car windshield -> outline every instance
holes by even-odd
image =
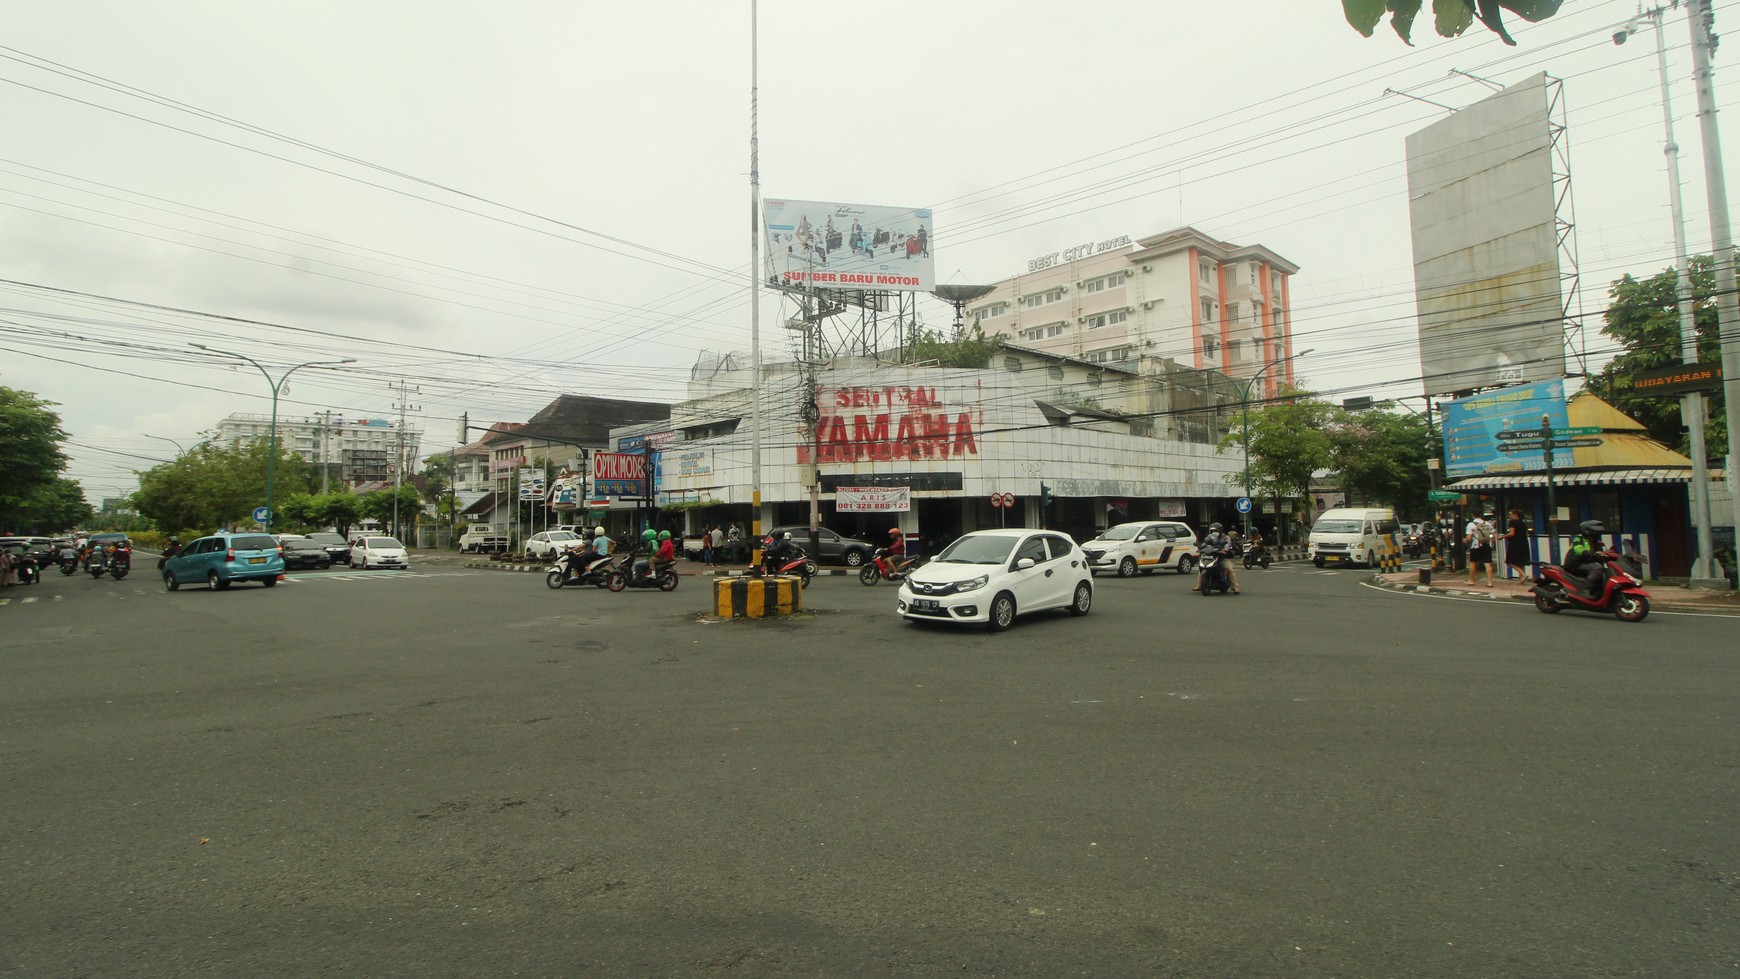
[[[1017,542],[1018,538],[999,536],[976,536],[968,535],[957,539],[938,555],[937,561],[945,563],[982,564],[1000,564],[1007,560]]]
[[[1142,529],[1141,527],[1123,526],[1116,526],[1109,529],[1099,537],[1103,540],[1116,541],[1133,539]]]
[[[268,550],[275,549],[280,545],[276,539],[268,535],[257,534],[255,535],[242,535],[236,536],[231,539],[230,547],[237,550]]]
[[[296,550],[323,551],[324,547],[315,541],[304,539],[292,539],[285,542],[284,546],[288,550]]]
[[[366,547],[377,549],[403,549],[403,544],[395,538],[387,537],[372,537],[366,539]]]
[[[1312,529],[1312,533],[1358,534],[1362,531],[1362,521],[1355,519],[1322,519]]]
[[[310,541],[329,546],[348,544],[343,537],[335,533],[315,533],[307,536]]]
[[[577,535],[570,532],[553,532],[549,534],[549,539],[553,541],[564,541],[577,539]]]

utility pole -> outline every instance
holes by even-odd
[[[330,437],[332,410],[326,410],[317,413],[321,420],[319,431],[319,458],[321,470],[321,494],[325,495],[329,492],[328,483],[330,459],[330,448],[329,443]]]
[[[1691,32],[1691,43],[1712,241],[1712,263],[1715,271],[1720,347],[1724,376],[1725,412],[1728,429],[1727,482],[1731,504],[1730,523],[1740,533],[1740,492],[1736,492],[1735,464],[1740,461],[1740,297],[1737,293],[1733,246],[1710,60],[1714,50],[1713,15],[1709,0],[1688,0],[1687,9]],[[1701,470],[1707,460],[1694,458],[1693,464]]]
[[[398,397],[395,407],[398,412],[397,449],[394,475],[393,518],[393,536],[401,539],[399,495],[406,464],[406,443],[405,439],[407,411],[421,411],[421,406],[408,404],[409,395],[420,393],[420,388],[408,385],[402,380],[395,385]]]

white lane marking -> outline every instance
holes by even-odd
[[[1362,582],[1361,586],[1388,593],[1424,599],[1432,599],[1465,602],[1478,602],[1512,607],[1522,610],[1535,611],[1534,603],[1517,600],[1501,600],[1490,598],[1428,593],[1411,590],[1385,588],[1368,582]],[[1734,619],[1736,615],[1721,613],[1710,613],[1660,609],[1653,607],[1649,611],[1650,616],[1704,617],[1709,618]]]

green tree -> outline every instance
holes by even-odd
[[[68,438],[60,426],[60,418],[51,408],[54,403],[42,400],[31,393],[0,386],[0,527],[13,527],[21,521],[24,509],[45,489],[53,485],[68,463],[60,445]]]
[[[339,534],[348,538],[351,527],[362,518],[361,497],[347,491],[341,491],[314,497],[312,511],[315,518],[314,523],[324,526],[331,526]]]
[[[425,492],[429,499],[440,498],[451,484],[454,471],[454,465],[451,455],[447,453],[435,453],[425,459],[423,467],[419,474],[425,478]]]
[[[987,336],[976,322],[971,328],[959,332],[952,338],[948,338],[940,330],[917,328],[908,342],[909,360],[913,363],[959,368],[983,368],[988,364],[997,346],[996,338]]]
[[[64,477],[56,477],[53,481],[41,487],[20,505],[14,520],[15,529],[26,533],[46,535],[84,526],[90,522],[96,513],[87,501],[80,484]]]
[[[398,515],[401,529],[393,531],[409,535],[408,531],[413,528],[424,503],[416,488],[408,483],[399,487],[397,494],[392,488],[373,491],[358,498],[358,508],[362,517],[378,521],[384,527],[391,527],[395,509],[394,502],[396,497],[398,504]]]
[[[1434,29],[1442,37],[1458,37],[1477,20],[1509,45],[1517,44],[1503,25],[1503,11],[1507,10],[1527,21],[1536,22],[1552,16],[1559,10],[1562,0],[1432,0],[1431,8]],[[1386,14],[1390,17],[1391,27],[1402,40],[1410,45],[1412,28],[1424,6],[1423,0],[1342,0],[1346,21],[1365,37],[1370,38]]]
[[[1305,512],[1312,474],[1333,466],[1333,447],[1329,433],[1342,414],[1341,409],[1300,389],[1283,389],[1274,403],[1249,410],[1249,481],[1255,493],[1292,505],[1287,509],[1296,514]],[[1243,452],[1245,441],[1244,415],[1242,411],[1219,444],[1219,452]],[[1228,482],[1241,487],[1246,483],[1244,469],[1228,478]]]
[[[1426,493],[1429,485],[1430,436],[1424,418],[1414,413],[1388,411],[1381,405],[1369,411],[1341,412],[1329,433],[1333,465],[1351,494],[1377,504],[1394,506],[1405,518],[1428,513]]]
[[[1669,268],[1641,282],[1628,274],[1612,283],[1602,333],[1616,341],[1624,349],[1589,380],[1594,391],[1615,407],[1644,425],[1652,438],[1690,454],[1679,398],[1632,393],[1628,381],[1633,373],[1681,363],[1675,269]],[[1715,300],[1715,279],[1710,256],[1695,256],[1690,261],[1698,362],[1719,365],[1718,315]],[[1720,389],[1706,399],[1706,449],[1720,457],[1726,444],[1725,399]]]
[[[251,511],[264,503],[269,442],[258,439],[235,447],[203,442],[175,460],[139,473],[140,489],[133,497],[136,508],[160,529],[199,528],[208,532],[218,527],[251,524]],[[308,463],[280,447],[274,478],[275,493],[287,497],[308,491]]]
[[[277,502],[278,515],[275,524],[278,529],[307,530],[323,523],[317,505],[318,496],[305,493],[297,493],[280,498]]]

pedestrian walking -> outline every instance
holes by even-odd
[[[1503,536],[1504,546],[1504,560],[1507,580],[1519,580],[1526,584],[1531,580],[1528,569],[1531,564],[1529,526],[1518,509],[1513,508],[1508,513],[1508,525]]]
[[[702,535],[701,548],[701,564],[710,565],[714,564],[713,531],[713,526],[704,526]]]
[[[1493,547],[1496,537],[1496,528],[1490,521],[1490,513],[1473,517],[1466,526],[1464,536],[1468,551],[1468,573],[1467,584],[1475,585],[1478,571],[1484,565],[1488,587],[1494,587]]]
[[[713,558],[710,563],[717,565],[723,563],[725,540],[725,535],[721,526],[715,522],[709,532],[709,540]]]
[[[741,527],[734,521],[730,526],[727,536],[731,563],[736,564],[742,564],[744,560],[742,550],[743,544]]]

